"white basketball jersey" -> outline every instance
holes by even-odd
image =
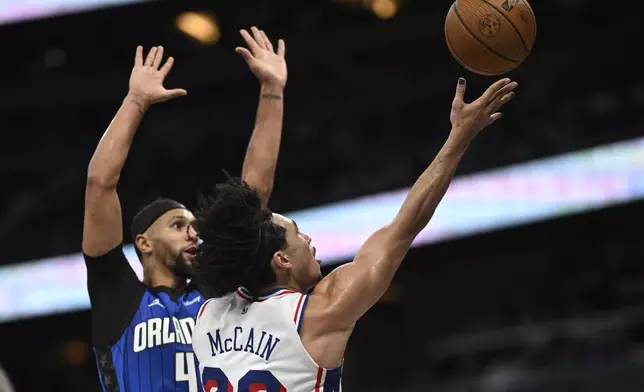
[[[237,292],[206,301],[200,310],[193,335],[193,348],[198,360],[204,392],[341,392],[341,368],[327,369],[319,367],[304,348],[299,335],[302,318],[308,299],[307,295],[284,289],[277,289],[252,301],[248,292],[241,287]]]

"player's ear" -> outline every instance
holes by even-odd
[[[152,249],[151,243],[150,242],[145,234],[138,234],[135,239],[135,245],[139,250],[142,254],[146,254],[151,253]]]
[[[292,265],[288,256],[285,252],[281,251],[278,251],[273,254],[272,262],[275,268],[279,270],[287,270],[292,268]]]

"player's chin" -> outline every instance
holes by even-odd
[[[192,277],[193,269],[193,265],[189,262],[182,256],[176,259],[175,265],[171,267],[174,273],[178,276],[182,278],[188,278]]]
[[[322,275],[321,268],[321,261],[317,259],[315,259],[315,264],[314,266],[316,275],[320,276]]]

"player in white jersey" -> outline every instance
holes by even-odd
[[[452,129],[446,142],[432,163],[414,184],[395,218],[370,236],[358,252],[353,261],[338,268],[322,279],[319,262],[311,238],[299,230],[295,222],[263,207],[257,193],[240,180],[232,179],[217,186],[214,194],[201,200],[196,216],[198,232],[203,243],[199,245],[196,263],[196,277],[202,286],[202,293],[212,298],[201,307],[193,336],[193,348],[199,362],[205,392],[256,392],[331,392],[340,390],[341,367],[347,342],[358,319],[377,302],[385,292],[414,239],[427,224],[445,193],[460,160],[472,140],[481,130],[502,116],[496,111],[512,98],[517,84],[505,78],[496,82],[477,100],[469,104],[464,103],[465,79],[459,79],[450,117]]]
[[[203,385],[205,392],[220,391],[253,391],[253,384],[257,387],[256,391],[276,392],[289,391],[340,391],[341,366],[326,369],[317,365],[308,353],[298,335],[302,324],[302,314],[308,303],[308,295],[284,288],[275,289],[262,294],[254,300],[252,294],[242,287],[234,292],[217,299],[211,299],[203,305],[195,329],[204,332],[192,343],[198,358],[208,358],[200,369],[204,377]]]

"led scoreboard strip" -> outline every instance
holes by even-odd
[[[97,9],[112,6],[122,5],[134,3],[138,3],[151,0],[0,0],[0,24],[5,24],[42,18]]]
[[[613,144],[456,178],[452,184],[427,228],[420,234],[414,244],[416,246],[600,208],[644,198],[644,138]],[[90,308],[86,285],[86,271],[81,253],[68,255],[0,267],[0,321]],[[328,265],[351,259],[357,250],[371,233],[394,217],[410,188],[406,188],[285,214],[298,222],[298,226],[312,237],[320,258]],[[143,270],[131,245],[125,245],[125,254],[140,278]]]

